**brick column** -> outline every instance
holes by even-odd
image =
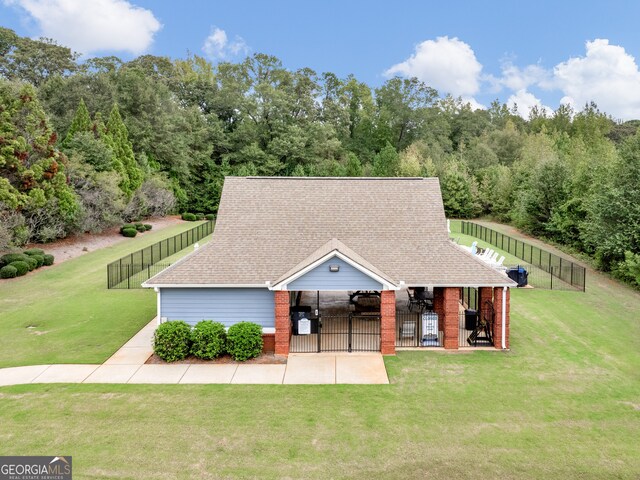
[[[493,291],[492,287],[478,287],[478,303],[477,308],[479,315],[482,310],[483,305],[487,300],[492,301]]]
[[[275,355],[288,355],[289,353],[290,338],[291,334],[291,323],[289,310],[290,300],[289,291],[274,291],[275,299]]]
[[[440,287],[434,287],[433,305],[435,313],[437,313],[438,317],[438,330],[439,332],[444,330],[444,289]]]
[[[502,308],[503,288],[497,286],[494,290],[494,308],[495,314],[493,335],[494,343],[494,347],[500,349],[502,348]],[[510,290],[507,288],[506,295],[506,300],[505,304],[506,308],[505,329],[505,345],[508,350],[509,346],[510,301]]]
[[[459,321],[460,289],[456,287],[448,287],[443,289],[444,328],[444,349],[458,349]]]
[[[384,355],[395,355],[396,325],[396,321],[395,316],[396,310],[395,291],[389,290],[382,290],[381,295],[380,309],[381,317],[381,353]]]

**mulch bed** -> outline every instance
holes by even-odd
[[[224,355],[216,359],[210,360],[203,360],[191,355],[181,361],[171,362],[171,364],[286,364],[287,362],[285,357],[276,356],[273,354],[264,353],[257,357],[243,362],[234,361],[230,355]],[[145,363],[148,364],[168,364],[155,354],[152,354]]]

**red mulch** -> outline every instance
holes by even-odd
[[[286,357],[277,356],[271,353],[264,353],[257,357],[243,362],[234,361],[230,355],[224,355],[216,359],[210,360],[203,360],[191,355],[181,361],[171,362],[173,364],[286,364],[287,362]],[[156,354],[152,354],[145,363],[148,364],[168,364],[164,360],[160,359]]]

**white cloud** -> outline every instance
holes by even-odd
[[[517,106],[517,111],[519,115],[525,119],[528,119],[530,112],[533,107],[537,107],[540,112],[544,108],[548,114],[554,111],[551,108],[542,104],[541,100],[536,97],[524,88],[517,91],[509,97],[506,103],[511,110],[515,106]]]
[[[245,41],[241,37],[236,36],[233,41],[229,42],[226,32],[220,28],[212,27],[211,33],[205,40],[202,50],[207,56],[209,58],[213,60],[225,60],[235,56],[248,53],[249,48]]]
[[[622,119],[640,119],[640,72],[634,57],[627,53],[623,47],[615,45],[610,45],[608,39],[597,39],[586,43],[586,55],[582,57],[572,58],[555,66],[553,70],[554,80],[554,85],[562,91],[564,97],[560,102],[572,104],[576,108],[581,109],[587,102],[594,101],[602,111]]]
[[[62,45],[67,46],[86,55],[101,51],[118,51],[129,52],[136,55],[145,52],[152,44],[154,35],[161,29],[162,25],[150,10],[136,6],[124,0],[3,0],[6,5],[18,6],[28,14],[38,25],[41,36],[52,38]]]
[[[436,38],[436,40],[427,40],[417,45],[414,53],[406,60],[391,67],[384,73],[388,76],[397,75],[408,77],[415,77],[436,89],[442,94],[449,93],[455,96],[463,96],[467,97],[475,95],[480,89],[480,75],[483,67],[476,58],[474,52],[469,45],[455,37],[451,38],[445,36]]]
[[[502,63],[502,76],[500,79],[500,84],[513,91],[517,91],[525,89],[532,85],[540,85],[548,83],[550,72],[539,64],[533,64],[522,68],[515,65],[511,61]]]

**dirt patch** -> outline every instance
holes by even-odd
[[[68,237],[58,241],[46,244],[29,244],[24,248],[42,248],[46,253],[54,255],[56,264],[75,258],[89,252],[104,248],[128,240],[119,233],[119,227],[113,227],[113,228],[98,234],[91,234],[87,233]],[[176,224],[182,222],[179,216],[168,216],[144,220],[144,223],[153,225],[152,231],[159,230]]]
[[[189,356],[183,360],[170,363],[175,364],[238,364],[287,364],[287,358],[268,353],[264,353],[257,357],[241,362],[233,360],[230,355],[225,355],[213,360],[203,360],[193,356]],[[155,354],[152,354],[145,363],[148,364],[168,364]]]

